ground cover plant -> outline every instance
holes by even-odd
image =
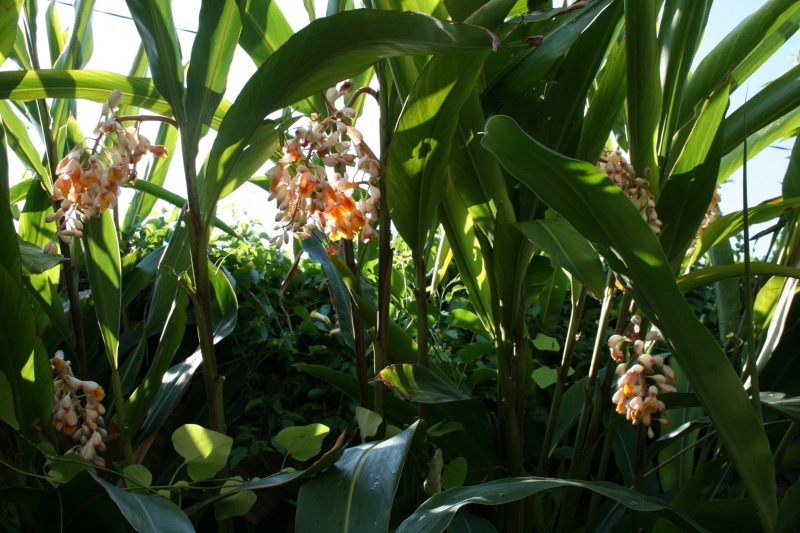
[[[692,70],[712,0],[595,0],[559,3],[512,0],[368,0],[363,7],[331,0],[324,15],[303,1],[310,23],[294,34],[277,4],[268,0],[202,1],[194,46],[181,51],[169,1],[127,1],[142,44],[128,73],[84,70],[93,50],[92,1],[78,1],[67,32],[53,5],[13,0],[0,17],[0,143],[0,240],[0,324],[0,523],[9,531],[74,530],[89,523],[104,530],[449,531],[654,530],[789,531],[800,523],[796,295],[800,153],[795,144],[779,198],[723,215],[718,208],[718,185],[770,143],[795,137],[800,119],[797,65],[729,113],[730,97],[798,29],[800,1],[768,0],[737,26]],[[223,199],[249,181],[273,208],[226,225],[216,214]],[[238,46],[258,67],[232,102],[223,98]],[[83,131],[73,116],[84,99],[103,104],[95,131]],[[758,238],[771,241],[763,257],[752,258],[751,223],[773,222]],[[364,100],[378,102],[378,135],[364,135]],[[185,178],[185,198],[163,187],[170,168]],[[22,162],[27,179],[11,181],[10,159]],[[136,191],[127,209],[117,201],[123,188]],[[148,123],[157,123],[152,141],[143,134]]]

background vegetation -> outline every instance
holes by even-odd
[[[797,136],[800,66],[795,66],[730,113],[730,95],[798,29],[800,1],[770,0],[749,16],[690,72],[709,13],[711,0],[596,0],[559,4],[518,0],[369,0],[365,9],[331,0],[324,16],[304,1],[311,24],[294,35],[276,4],[267,0],[203,1],[194,48],[181,51],[169,1],[127,1],[142,43],[128,74],[83,70],[93,50],[91,1],[78,1],[66,32],[50,1],[41,27],[36,2],[9,0],[0,21],[0,116],[2,120],[0,267],[0,523],[6,530],[73,530],[88,524],[108,530],[464,531],[651,530],[789,531],[800,523],[796,295],[800,149],[794,148],[778,199],[719,216],[716,187],[771,142]],[[215,218],[219,201],[249,180],[277,200],[280,235],[243,215],[231,227]],[[239,46],[260,66],[233,102],[223,99],[233,52]],[[106,102],[100,130],[84,133],[73,118],[76,100]],[[379,101],[380,138],[362,138],[357,127],[364,97]],[[749,225],[772,222],[759,237],[771,242],[763,258],[752,258]],[[162,187],[170,166],[186,178],[186,199]],[[11,187],[8,162],[20,159],[30,177]],[[122,185],[137,192],[126,210],[110,198]],[[135,124],[159,122],[157,138],[145,144]],[[179,145],[181,157],[135,159],[145,152],[173,154]],[[156,197],[176,207],[153,212]],[[124,180],[108,175],[109,168],[125,168]],[[201,151],[200,139],[211,133],[213,145]]]

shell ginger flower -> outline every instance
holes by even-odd
[[[373,182],[379,177],[380,165],[364,140],[362,133],[350,124],[355,112],[348,106],[336,110],[334,103],[353,89],[352,83],[346,82],[339,88],[330,88],[325,94],[331,115],[323,119],[313,116],[308,124],[295,130],[295,137],[288,139],[283,149],[284,154],[266,174],[271,179],[269,201],[275,200],[279,211],[275,220],[281,233],[270,240],[272,244],[279,247],[288,241],[290,235],[302,240],[310,238],[314,230],[320,230],[333,240],[358,238],[366,244],[377,237],[373,225],[378,219],[379,188]],[[355,175],[363,175],[365,179],[357,182],[344,171],[348,168],[355,168]]]
[[[50,419],[56,431],[72,437],[76,445],[66,453],[75,453],[98,466],[105,466],[105,460],[97,454],[106,450],[104,442],[107,436],[103,416],[107,411],[101,403],[105,395],[104,390],[95,381],[84,381],[74,377],[69,361],[64,360],[63,353],[59,349],[51,360],[51,369],[54,374],[54,404]]]

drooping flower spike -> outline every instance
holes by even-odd
[[[69,361],[65,360],[63,352],[59,349],[51,360],[51,369],[54,374],[54,404],[51,416],[51,420],[55,430],[71,437],[76,445],[66,453],[75,453],[99,466],[105,466],[105,460],[97,453],[106,451],[105,441],[107,433],[103,416],[107,411],[102,404],[105,394],[103,388],[93,381],[83,381],[74,376]]]
[[[666,404],[657,397],[659,393],[675,392],[675,372],[666,364],[663,356],[647,354],[645,342],[653,342],[660,339],[660,335],[655,329],[646,335],[646,341],[639,339],[639,327],[641,322],[638,316],[633,316],[631,328],[628,335],[614,334],[607,340],[612,358],[618,364],[615,371],[618,378],[612,401],[616,406],[616,411],[636,426],[641,424],[647,427],[648,436],[653,439],[654,433],[651,426],[653,419],[665,424],[669,422],[662,416],[666,409]]]
[[[362,133],[349,123],[356,114],[348,104],[338,110],[334,103],[353,89],[352,83],[346,82],[338,88],[327,89],[325,96],[330,115],[323,119],[313,115],[307,125],[296,129],[294,137],[287,140],[283,149],[284,156],[265,174],[271,179],[269,201],[275,200],[278,208],[275,229],[281,231],[269,242],[278,247],[288,242],[290,235],[302,240],[310,238],[315,229],[322,231],[332,240],[360,238],[362,242],[371,242],[377,235],[372,225],[378,220],[377,204],[380,200],[380,192],[374,181],[379,177],[380,166],[375,156],[364,141]],[[358,183],[343,170],[349,167],[355,169],[354,175],[362,174],[366,179]]]
[[[98,136],[91,151],[87,151],[81,143],[77,145],[57,164],[56,179],[51,200],[60,202],[59,210],[47,216],[46,222],[59,222],[57,237],[67,244],[72,237],[82,237],[83,223],[91,217],[96,217],[110,207],[115,207],[123,185],[134,181],[137,174],[136,165],[148,151],[158,157],[166,157],[167,153],[163,146],[151,144],[149,140],[138,132],[138,128],[125,128],[115,113],[123,96],[119,89],[112,91],[103,106],[101,119],[94,131]],[[57,254],[55,242],[51,241],[44,248],[46,253]],[[103,143],[103,138],[111,140],[107,147]]]

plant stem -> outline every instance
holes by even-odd
[[[80,311],[80,300],[77,285],[77,274],[71,259],[71,253],[68,245],[60,241],[60,252],[66,261],[63,264],[63,270],[70,308],[70,316],[72,324],[78,369],[87,380],[90,376],[82,318]],[[40,123],[50,174],[51,183],[55,183],[56,179],[55,172],[58,162],[58,157],[55,151],[55,144],[50,125],[51,119],[46,100],[40,99],[36,101],[39,112]],[[38,50],[30,38],[29,23],[27,19],[28,10],[24,10],[26,15],[23,19],[25,23],[27,46],[32,66],[36,71],[40,68],[38,56]],[[40,179],[46,179],[42,175]],[[56,210],[60,206],[56,205]]]
[[[598,327],[585,392],[585,400],[576,434],[572,460],[569,472],[570,479],[578,479],[579,473],[583,467],[584,449],[592,408],[594,392],[601,355],[604,351],[606,333],[611,305],[615,295],[613,274],[609,273],[600,316],[598,322]],[[570,531],[580,496],[580,491],[573,489],[567,489],[565,500],[559,519],[559,531]]]
[[[745,137],[743,145],[742,194],[743,209],[742,213],[744,248],[744,293],[745,297],[744,306],[746,328],[747,360],[747,367],[750,380],[751,403],[759,420],[763,420],[760,397],[760,388],[758,375],[753,316],[753,297],[750,264],[750,245],[748,199],[747,162],[747,141]],[[746,131],[746,116],[744,121]]]
[[[585,307],[585,301],[587,292],[585,287],[582,286],[577,298],[573,295],[570,320],[565,344],[562,356],[562,361],[558,371],[558,378],[548,421],[546,432],[543,440],[540,458],[537,471],[537,476],[547,476],[547,464],[557,421],[572,359],[578,338],[578,330]]]
[[[123,443],[123,451],[125,463],[128,466],[135,464],[132,445],[130,430],[127,419],[127,414],[125,406],[125,401],[118,369],[113,364],[111,370],[112,385],[114,393],[114,399],[116,411],[116,417],[120,426]]]
[[[208,263],[208,238],[209,228],[206,226],[201,212],[194,159],[188,149],[187,142],[181,135],[184,153],[184,165],[187,193],[188,208],[185,213],[188,229],[188,235],[195,288],[194,303],[197,320],[198,335],[202,357],[203,375],[211,429],[226,434],[222,388],[224,377],[220,376],[217,367],[213,337],[213,331]],[[205,218],[212,221],[212,216]]]
[[[366,358],[363,331],[363,324],[355,302],[351,296],[351,325],[353,336],[356,355],[357,367],[357,376],[359,384],[359,399],[362,407],[369,408],[370,404],[368,392]],[[345,240],[344,244],[345,260],[347,265],[354,277],[357,287],[359,283],[359,272],[354,257],[353,242],[349,240]]]
[[[389,123],[389,92],[385,69],[388,64],[384,61],[376,63],[376,71],[379,85],[380,129],[381,156],[380,161],[380,176],[378,180],[378,185],[381,195],[379,211],[379,225],[378,296],[377,341],[374,352],[375,375],[388,365],[389,335],[392,264],[393,251],[391,247],[391,219],[386,200],[388,191],[384,177],[392,134],[392,130]],[[382,382],[376,382],[375,387],[375,411],[384,418],[384,403],[385,387]],[[384,422],[381,427],[386,427]]]
[[[414,252],[415,285],[414,292],[416,300],[417,324],[418,364],[426,368],[431,368],[431,363],[428,348],[427,292],[426,273],[426,261],[424,255],[424,250],[418,250]],[[428,406],[425,404],[419,404],[419,415],[420,419],[428,420]]]

